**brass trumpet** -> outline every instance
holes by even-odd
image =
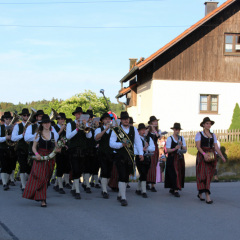
[[[56,110],[55,111],[52,107],[52,110],[49,116],[50,120],[52,121],[56,120],[59,115]]]
[[[28,119],[27,120],[26,124],[25,124],[23,132],[25,132],[28,126],[31,125],[34,120],[34,117],[37,111],[36,109],[32,108],[31,109],[32,111]]]

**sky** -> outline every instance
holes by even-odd
[[[192,25],[204,17],[205,11],[204,0],[97,0],[16,0],[0,0],[0,79],[1,87],[0,102],[23,103],[45,99],[50,101],[53,97],[64,100],[87,90],[92,90],[100,96],[99,89],[105,89],[106,96],[110,98],[112,102],[116,102],[115,97],[120,89],[120,80],[129,70],[129,58],[146,58],[159,49]],[[226,1],[219,0],[219,6]]]

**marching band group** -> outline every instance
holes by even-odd
[[[67,119],[65,113],[59,113],[56,118],[57,124],[53,124],[49,116],[45,114],[42,110],[38,110],[32,117],[33,121],[29,124],[30,113],[28,109],[23,109],[20,114],[22,122],[10,127],[12,118],[11,112],[5,112],[1,119],[0,134],[0,152],[1,174],[3,188],[6,192],[14,184],[14,174],[17,160],[20,167],[20,178],[23,197],[41,202],[41,207],[47,207],[46,196],[47,188],[51,180],[55,179],[54,189],[61,194],[65,194],[64,188],[69,189],[74,199],[81,199],[80,190],[80,178],[83,177],[82,185],[86,193],[91,194],[91,187],[100,188],[103,199],[109,199],[108,186],[118,191],[117,199],[122,206],[127,206],[126,190],[129,180],[129,176],[135,173],[135,164],[140,175],[136,191],[137,195],[147,198],[147,189],[156,193],[156,167],[159,160],[159,154],[158,141],[162,136],[158,126],[158,119],[154,116],[150,117],[147,128],[142,122],[137,127],[132,126],[133,122],[127,112],[122,112],[119,118],[120,122],[113,124],[113,117],[106,112],[100,117],[99,126],[92,127],[92,123],[95,117],[91,109],[87,111],[89,118],[82,120],[83,110],[78,106],[72,114],[76,120]],[[198,150],[196,168],[198,195],[199,199],[209,204],[213,202],[210,198],[210,183],[216,167],[216,152],[224,162],[226,161],[217,144],[216,136],[209,131],[214,122],[206,116],[200,125],[204,130],[196,135],[196,145]],[[165,174],[165,186],[173,196],[180,197],[179,191],[184,187],[185,167],[184,154],[187,150],[186,143],[184,137],[179,135],[182,129],[180,123],[175,123],[172,128],[174,134],[167,138],[163,159],[167,155]],[[43,156],[48,156],[54,151],[54,157],[42,160]],[[62,139],[65,147],[59,147],[57,142]],[[205,193],[206,199],[201,196]]]

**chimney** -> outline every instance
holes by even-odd
[[[212,1],[207,1],[203,4],[205,4],[205,17],[207,15],[213,11],[218,7],[218,2]]]
[[[128,70],[131,70],[135,65],[138,59],[136,58],[129,58],[130,62],[130,69]]]

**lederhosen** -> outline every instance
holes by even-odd
[[[133,174],[133,162],[126,149],[124,148],[126,147],[123,147],[119,149],[115,149],[116,153],[114,155],[114,159],[118,173],[119,178],[118,179],[119,182],[129,182],[129,175],[132,174]],[[128,134],[124,133],[129,136],[128,137],[133,145],[134,145],[135,133],[134,127],[133,126],[129,126],[129,132]],[[118,128],[113,129],[118,136]],[[119,138],[117,138],[117,142],[120,142]]]
[[[62,177],[64,173],[65,174],[69,174],[70,170],[71,172],[71,167],[70,163],[68,150],[64,147],[61,149],[61,153],[57,153],[56,156],[56,168],[57,172],[56,176],[58,177]],[[59,141],[62,137],[66,137],[66,131],[62,131],[60,135],[59,136]],[[60,129],[58,125],[55,125],[54,127],[57,133],[61,130]]]
[[[99,146],[98,155],[101,168],[101,177],[104,178],[110,178],[113,165],[112,153],[112,149],[109,144],[111,133],[112,135],[112,130],[110,130],[109,133],[105,132],[102,137],[99,141]],[[101,132],[104,131],[104,127],[102,125],[101,130]]]
[[[144,161],[140,161],[139,156],[140,155],[136,155],[136,158],[135,159],[137,168],[140,175],[139,180],[141,181],[145,181],[147,180],[147,176],[151,163],[151,156],[144,156]],[[150,139],[150,138],[151,137],[147,136],[146,141],[149,145]],[[141,139],[143,145],[143,149],[145,146],[145,144],[141,137]]]
[[[86,157],[84,173],[88,173],[94,175],[98,175],[99,167],[99,163],[97,153],[97,147],[96,149],[97,142],[95,141],[94,134],[94,130],[92,129],[91,128],[92,136],[91,138],[87,138],[87,148]]]
[[[158,161],[159,154],[158,143],[157,145],[158,137],[156,137],[156,135],[149,133],[148,136],[151,137],[154,143],[155,147],[154,155],[151,158],[151,164],[150,168],[148,172],[147,179],[147,183],[150,184],[148,183],[155,184],[156,182],[156,169]]]
[[[217,162],[216,157],[214,145],[214,137],[210,138],[205,137],[200,131],[201,137],[201,139],[200,146],[204,152],[208,152],[210,151],[214,153],[215,157],[215,161],[209,162],[205,162],[204,157],[200,152],[197,153],[196,166],[197,187],[197,188],[200,194],[204,192],[208,192],[210,195],[210,184],[214,174]]]
[[[54,169],[55,161],[56,160],[52,159],[48,161],[40,161],[34,160],[33,163],[32,169],[27,183],[23,194],[23,198],[25,198],[33,200],[46,200],[46,197],[47,185],[52,175]],[[51,132],[51,138],[50,140],[46,140],[42,138],[42,136],[39,137],[38,148],[38,153],[42,156],[46,156],[50,154],[53,150],[55,145],[54,135],[55,134]]]
[[[11,146],[7,145],[6,141],[1,143],[0,144],[0,155],[1,167],[2,165],[1,171],[2,173],[6,173],[10,175],[11,174],[14,169],[15,171],[16,165],[16,153],[14,149],[14,146]],[[6,135],[5,130],[5,125],[1,125],[1,137],[5,137]]]
[[[28,163],[28,150],[29,146],[28,145],[25,141],[23,137],[22,139],[19,140],[17,144],[17,148],[16,153],[17,151],[18,160],[20,167],[20,173],[25,173],[29,174],[31,170],[31,168],[29,164]],[[21,135],[23,132],[24,128],[23,123],[19,123],[21,124],[18,124],[19,129],[18,134],[19,135]]]
[[[79,130],[76,135],[69,140],[69,149],[70,161],[72,172],[72,177],[73,179],[77,179],[81,177],[82,173],[84,172],[85,158],[87,145],[86,144],[86,135],[84,131],[83,130]],[[72,131],[74,131],[76,128],[76,122],[74,121],[70,123]]]
[[[181,190],[183,187],[184,189],[185,170],[185,163],[183,154],[181,155],[178,154],[176,149],[174,152],[168,154],[167,160],[166,162],[165,181],[165,188],[169,188],[175,190]],[[172,142],[171,145],[171,149],[175,148],[175,147],[179,144],[175,142],[172,136],[171,137]],[[181,136],[181,140],[182,142],[182,138]]]

